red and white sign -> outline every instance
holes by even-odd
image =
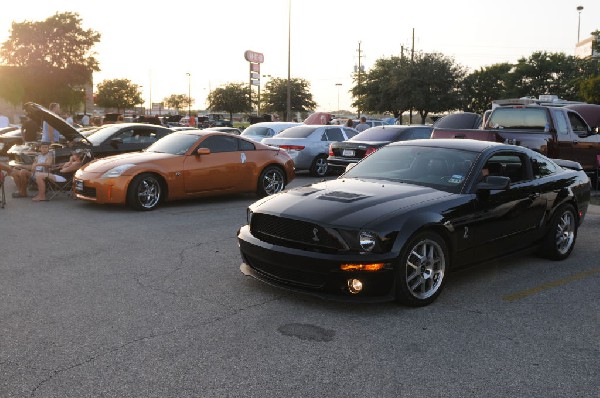
[[[256,52],[248,50],[244,52],[244,56],[245,58],[248,62],[255,63],[263,63],[264,61],[264,55],[261,53]]]

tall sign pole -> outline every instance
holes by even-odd
[[[245,59],[249,62],[249,83],[250,105],[250,109],[252,109],[252,86],[258,86],[257,116],[260,112],[260,63],[264,63],[264,54],[248,50],[244,54]]]

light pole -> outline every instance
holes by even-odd
[[[578,16],[578,28],[577,39],[577,43],[579,43],[580,39],[580,23],[581,11],[582,11],[584,7],[582,6],[577,6]]]
[[[288,0],[288,68],[287,85],[286,108],[286,121],[291,121],[291,75],[290,71],[291,53],[291,0]]]
[[[336,85],[338,89],[337,96],[337,110],[339,113],[340,107],[339,97],[340,95],[340,88],[342,85],[341,83],[337,83],[334,85]]]
[[[190,73],[186,73],[186,74],[188,77],[188,116],[191,120],[191,75]]]

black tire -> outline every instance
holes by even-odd
[[[569,204],[564,204],[557,209],[552,217],[542,246],[540,252],[542,256],[552,260],[564,260],[570,255],[574,247],[577,235],[578,227],[577,213],[574,207]]]
[[[147,211],[155,209],[161,203],[163,188],[161,182],[156,175],[149,173],[143,173],[135,177],[129,185],[127,195],[127,204],[133,209],[141,211]]]
[[[402,304],[415,307],[424,306],[433,302],[440,294],[445,284],[445,275],[449,265],[449,257],[446,243],[440,235],[432,231],[425,231],[417,234],[405,245],[399,260],[396,284],[396,300]]]
[[[329,168],[327,161],[327,157],[323,155],[318,155],[313,161],[309,171],[310,175],[318,177],[323,177],[327,175]]]
[[[258,180],[257,193],[258,196],[263,197],[272,195],[282,191],[285,187],[286,183],[285,173],[280,168],[275,166],[268,166],[262,171]]]

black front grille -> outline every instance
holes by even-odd
[[[299,220],[258,213],[253,215],[250,228],[253,235],[266,242],[283,246],[310,250],[335,251],[342,249],[344,245],[325,228],[317,224]]]

